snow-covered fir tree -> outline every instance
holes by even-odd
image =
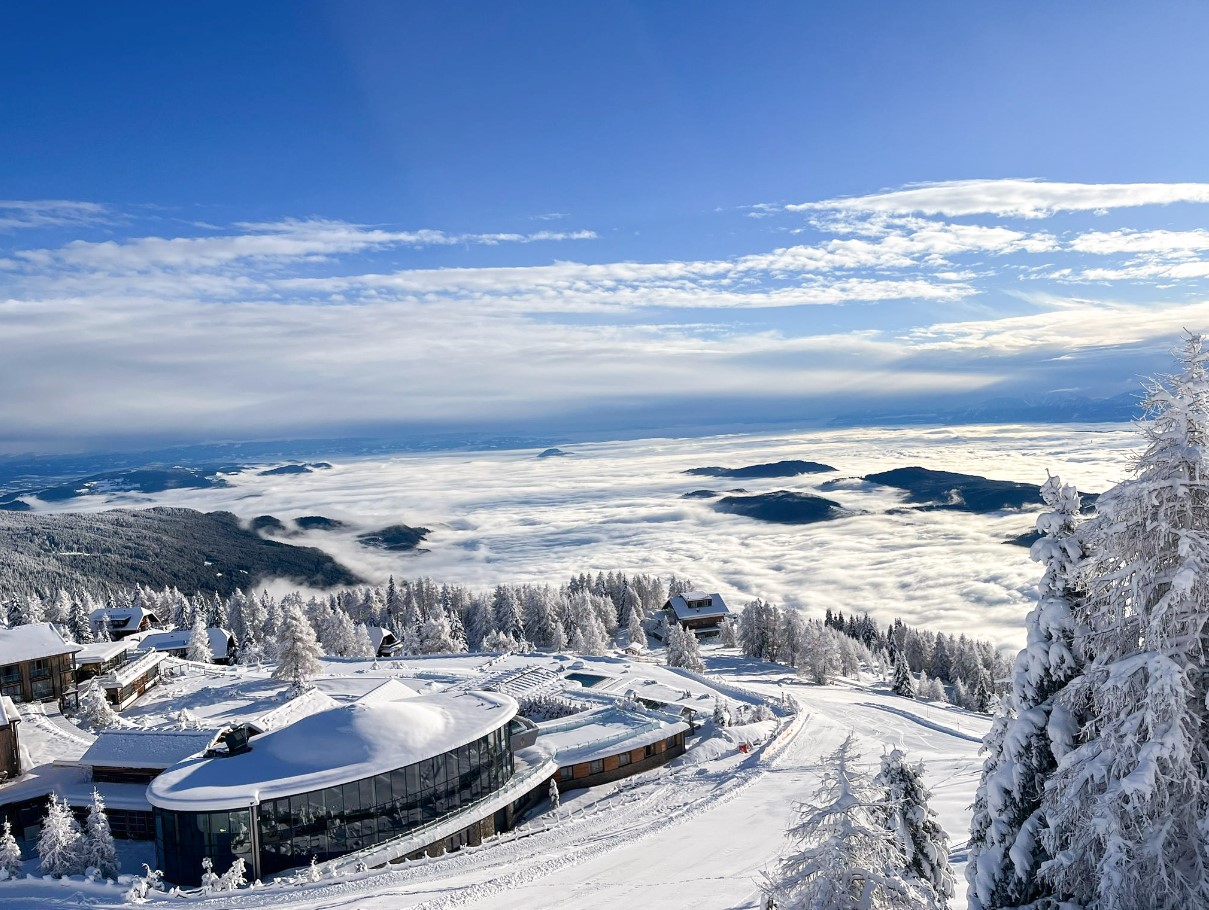
[[[914,698],[916,694],[915,680],[911,672],[907,659],[900,653],[895,662],[893,679],[891,685],[891,689],[894,694],[908,698]]]
[[[301,691],[309,687],[310,680],[322,670],[321,659],[322,651],[312,626],[298,605],[291,603],[284,609],[280,628],[277,665],[273,672],[273,678],[291,682],[295,691]]]
[[[948,838],[929,802],[931,794],[923,781],[923,763],[908,763],[904,754],[895,749],[883,755],[880,770],[873,783],[883,791],[885,821],[894,834],[906,858],[907,871],[933,892],[936,905],[945,909],[954,891],[954,877],[948,858]]]
[[[624,645],[631,645],[646,646],[646,635],[643,624],[641,605],[637,600],[638,596],[634,595],[634,599],[626,604],[624,611],[624,625],[621,637]]]
[[[101,877],[117,880],[118,864],[116,848],[102,797],[94,787],[92,801],[81,841],[81,864],[84,869],[95,868]]]
[[[348,655],[349,657],[372,658],[377,656],[367,626],[363,623],[358,623],[355,628]]]
[[[210,644],[205,618],[199,614],[192,625],[188,642],[186,657],[189,661],[204,663],[213,663],[213,654]]]
[[[52,795],[49,800],[36,849],[40,862],[40,872],[44,875],[63,876],[77,874],[81,871],[82,832],[65,800],[61,802]]]
[[[704,669],[704,663],[700,653],[699,644],[695,635],[692,631],[683,629],[680,623],[674,621],[668,624],[666,646],[666,664],[670,667],[677,667],[701,673]]]
[[[1209,907],[1209,868],[1205,846],[1209,831],[1209,726],[1206,722],[1209,645],[1209,479],[1205,453],[1209,442],[1209,377],[1201,337],[1192,334],[1180,353],[1181,373],[1150,386],[1146,402],[1149,420],[1142,428],[1147,447],[1133,462],[1132,477],[1098,498],[1096,517],[1090,523],[1086,605],[1080,616],[1086,626],[1077,640],[1088,663],[1083,674],[1066,686],[1058,700],[1072,720],[1087,718],[1080,728],[1060,731],[1079,745],[1061,760],[1045,794],[1046,844],[1053,858],[1044,871],[1059,897],[1096,910],[1147,910]]]
[[[766,893],[776,910],[934,910],[937,906],[933,894],[907,873],[901,848],[884,822],[883,807],[867,773],[862,768],[852,735],[823,763],[822,780],[811,800],[795,806],[795,818],[788,831],[791,847],[764,885]]]
[[[23,863],[19,844],[13,834],[10,821],[6,818],[0,831],[0,880],[9,880],[21,874],[23,867]]]
[[[1045,826],[1042,799],[1046,784],[1057,765],[1057,755],[1069,750],[1069,725],[1058,708],[1058,723],[1051,725],[1056,697],[1080,669],[1073,644],[1075,610],[1082,600],[1078,572],[1086,552],[1079,530],[1080,498],[1075,489],[1052,475],[1040,489],[1048,509],[1037,518],[1036,527],[1042,536],[1034,543],[1030,555],[1044,566],[1038,602],[1026,619],[1027,643],[1016,659],[1012,680],[1012,715],[998,717],[985,743],[988,754],[979,791],[981,806],[970,841],[970,859],[966,869],[970,910],[992,910],[1034,904],[1050,893],[1038,870],[1049,860],[1041,835]],[[1055,749],[1054,734],[1064,737]]]
[[[101,729],[111,726],[116,722],[118,717],[117,713],[107,699],[104,691],[95,677],[87,682],[79,696],[79,711],[78,716],[81,722],[96,729]]]

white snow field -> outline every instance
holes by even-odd
[[[875,765],[884,749],[896,746],[927,765],[926,777],[956,860],[964,857],[965,833],[980,767],[979,745],[990,719],[954,708],[893,697],[881,682],[841,680],[826,688],[805,684],[785,668],[708,648],[709,682],[732,694],[734,684],[779,700],[787,695],[800,709],[749,755],[739,753],[737,742],[768,736],[771,723],[725,729],[725,738],[708,732],[691,739],[689,753],[666,766],[610,785],[567,793],[556,813],[543,803],[518,829],[484,845],[445,856],[311,882],[305,872],[258,888],[206,897],[153,893],[149,905],[232,910],[236,908],[286,907],[298,910],[394,910],[398,908],[573,908],[606,910],[646,906],[725,909],[759,907],[761,874],[787,847],[785,832],[794,801],[810,794],[817,782],[819,762],[854,730],[865,761]],[[62,881],[26,880],[0,883],[0,906],[52,908],[122,906],[125,886],[92,884],[77,878]],[[651,677],[666,685],[677,674],[654,664],[635,664],[626,669],[631,678]],[[709,688],[687,677],[682,685],[697,701]],[[964,882],[958,863],[955,908],[964,907]],[[512,661],[538,661],[537,655]]]

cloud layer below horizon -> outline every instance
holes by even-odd
[[[386,459],[338,461],[332,470],[305,475],[262,477],[251,471],[238,475],[229,489],[173,491],[152,496],[89,497],[58,507],[73,511],[156,504],[231,511],[245,520],[267,513],[285,519],[316,514],[349,522],[346,532],[312,532],[289,542],[319,546],[370,580],[421,576],[484,588],[503,582],[563,583],[571,573],[620,570],[684,576],[741,604],[758,595],[820,615],[827,609],[865,612],[886,623],[897,617],[955,634],[970,633],[1016,648],[1023,642],[1023,618],[1034,596],[1039,570],[1023,548],[1003,542],[1032,528],[1036,511],[982,515],[948,511],[903,511],[901,493],[853,480],[821,494],[867,514],[809,526],[781,526],[712,511],[709,501],[680,499],[682,494],[700,488],[816,491],[828,480],[912,465],[1040,484],[1051,470],[1085,491],[1100,492],[1126,476],[1127,456],[1140,439],[1128,426],[993,426],[923,430],[861,429],[780,435],[736,435],[689,439],[654,439],[573,446],[574,457],[538,459],[534,451],[409,455]],[[737,466],[793,458],[822,461],[838,468],[838,474],[742,481],[686,476],[681,471],[707,465]],[[357,533],[400,522],[433,529],[424,553],[400,555],[365,549],[354,540]]]
[[[599,423],[668,426],[685,417],[722,425],[758,414],[793,418],[1060,391],[1103,397],[1135,387],[1140,374],[1160,369],[1182,329],[1209,326],[1209,236],[1201,226],[1209,183],[1086,184],[1007,179],[913,185],[861,196],[762,204],[702,217],[692,233],[648,245],[683,254],[635,259],[636,240],[560,213],[558,228],[467,231],[360,224],[319,217],[209,224],[161,212],[66,200],[0,201],[0,332],[7,341],[0,379],[12,393],[0,401],[0,452],[158,441],[336,434],[364,427],[521,427],[536,420],[585,430]]]

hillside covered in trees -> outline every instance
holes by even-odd
[[[284,578],[301,585],[324,588],[358,583],[361,579],[321,550],[268,540],[242,525],[232,513],[160,507],[148,509],[59,514],[0,512],[0,589],[13,596],[50,596],[59,589],[70,588],[102,593],[144,586],[155,588],[174,588],[188,595],[204,591],[227,595],[270,578]]]

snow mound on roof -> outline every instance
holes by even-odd
[[[149,801],[161,808],[198,811],[244,806],[254,799],[270,799],[343,784],[400,768],[472,741],[507,723],[516,714],[516,701],[498,693],[474,692],[382,701],[361,701],[312,714],[286,726],[253,738],[249,751],[235,755],[187,760],[161,774],[148,787]]]

